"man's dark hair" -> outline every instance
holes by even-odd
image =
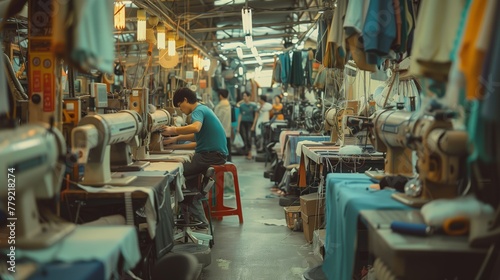
[[[244,95],[248,95],[246,96],[250,97],[250,93],[246,91],[245,90],[242,94],[242,96]]]
[[[265,95],[260,95],[260,99],[265,102],[267,102],[267,96]]]
[[[186,98],[187,102],[191,104],[193,104],[197,102],[197,98],[196,93],[194,93],[191,89],[187,88],[180,88],[176,90],[173,96],[173,103],[174,107],[178,107],[178,104],[184,101],[184,98]]]
[[[229,93],[228,90],[224,89],[219,89],[218,92],[218,94],[224,98],[228,98]]]

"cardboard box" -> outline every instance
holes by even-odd
[[[300,205],[302,210],[301,211],[307,215],[309,216],[318,215],[324,215],[325,211],[325,199],[324,197],[320,198],[317,193],[311,193],[313,194],[309,194],[300,196]]]
[[[305,238],[307,242],[312,243],[313,239],[314,230],[322,227],[325,219],[324,215],[320,215],[310,216],[307,215],[303,212],[301,212],[301,216],[303,223],[303,230]]]
[[[288,228],[293,230],[296,231],[301,231],[302,229],[301,208],[300,206],[287,206],[289,207],[284,207],[285,217],[287,224]]]

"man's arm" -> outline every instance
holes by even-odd
[[[181,127],[165,126],[164,125],[162,135],[166,136],[171,135],[182,135],[198,133],[201,129],[202,125],[202,123],[198,121],[196,121],[191,124],[186,126]]]

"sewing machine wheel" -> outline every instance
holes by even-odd
[[[420,208],[425,204],[430,201],[429,199],[425,199],[418,197],[412,197],[407,195],[403,193],[393,193],[391,197],[396,200],[402,203],[411,207],[418,208]]]

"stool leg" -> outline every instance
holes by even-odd
[[[231,172],[233,173],[233,180],[235,191],[235,195],[237,206],[237,211],[239,219],[239,224],[243,223],[242,207],[241,202],[239,186],[239,181],[238,179],[237,170],[235,166],[232,166],[235,168],[231,168]]]

